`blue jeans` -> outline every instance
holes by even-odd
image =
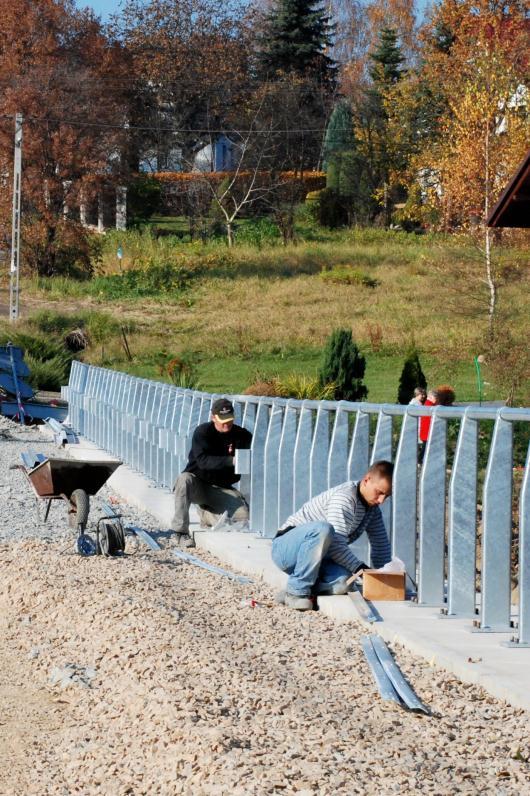
[[[335,532],[332,525],[323,521],[315,521],[294,528],[281,536],[274,539],[272,545],[272,560],[280,569],[288,574],[287,592],[299,596],[308,596],[312,593],[321,594],[344,594],[347,590],[346,581],[351,574],[349,570],[326,557],[326,553]]]

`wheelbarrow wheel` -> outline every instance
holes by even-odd
[[[82,489],[75,489],[70,496],[70,502],[72,507],[69,512],[69,525],[73,528],[77,528],[81,531],[85,530],[88,521],[89,511],[89,495]]]

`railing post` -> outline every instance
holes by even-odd
[[[279,493],[278,471],[279,449],[281,436],[283,412],[283,407],[273,403],[271,410],[264,452],[264,495],[263,528],[264,535],[269,538],[278,528],[278,505]]]
[[[392,416],[386,413],[383,406],[378,415],[375,437],[370,460],[370,465],[377,461],[383,460],[392,461],[392,438],[393,420]],[[391,508],[392,500],[390,497],[381,507],[381,511],[386,529],[390,539],[392,538],[392,515]]]
[[[296,510],[302,506],[311,496],[310,487],[310,453],[312,437],[312,410],[303,404],[300,413],[294,452],[294,509]]]
[[[417,580],[416,565],[416,545],[417,507],[417,449],[418,427],[417,418],[406,413],[404,417],[396,455],[393,483],[392,506],[392,550],[394,555],[398,557],[404,562],[406,571],[413,579]]]
[[[349,427],[349,414],[345,409],[341,402],[339,402],[336,409],[329,451],[327,471],[327,489],[340,484],[348,480],[348,449]]]
[[[476,609],[476,530],[477,498],[477,457],[478,425],[477,421],[469,418],[466,413],[461,423],[449,487],[448,527],[448,602],[447,609],[448,615],[474,617]]]
[[[259,533],[263,533],[264,511],[264,461],[265,443],[269,422],[269,406],[265,401],[261,401],[258,406],[251,448],[251,474],[250,509],[250,528]]]
[[[310,467],[310,496],[314,497],[327,489],[327,470],[329,451],[329,413],[328,409],[320,406],[317,411],[314,431],[311,445],[309,461]]]
[[[278,507],[278,529],[293,511],[294,503],[294,455],[297,432],[297,426],[298,412],[295,406],[288,402],[286,406],[279,447],[278,476],[278,492],[279,496]]]
[[[512,483],[512,423],[503,419],[499,411],[495,424],[484,484],[483,509],[480,630],[495,632],[510,632],[511,572]]]
[[[420,512],[418,599],[419,604],[441,606],[444,601],[445,520],[446,452],[446,421],[439,416],[434,409],[420,480]]]

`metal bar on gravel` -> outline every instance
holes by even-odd
[[[379,636],[373,635],[371,639],[374,650],[385,672],[408,709],[425,713],[427,715],[431,714],[430,709],[421,702],[408,683],[397,665],[383,639]]]
[[[127,531],[131,531],[145,543],[149,547],[153,550],[160,551],[162,548],[158,543],[147,531],[136,526],[127,525],[125,528]]]
[[[363,597],[359,590],[355,589],[354,591],[348,593],[348,595],[352,601],[361,619],[371,623],[379,621],[378,617],[371,606]]]
[[[178,558],[214,573],[224,576],[239,583],[254,583],[251,579],[244,576],[237,575],[221,568],[208,563],[191,554],[178,550],[172,550],[173,554]]]
[[[362,636],[361,642],[366,659],[371,669],[372,674],[382,699],[394,702],[400,706],[403,706],[401,699],[384,669],[373,647],[372,641],[375,636]]]

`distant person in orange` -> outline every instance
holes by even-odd
[[[432,420],[432,416],[422,416],[419,421],[419,461],[422,462],[425,451],[426,444],[429,437],[430,429]],[[423,405],[426,406],[433,406],[440,405],[440,393],[436,390],[428,390],[427,397]]]

